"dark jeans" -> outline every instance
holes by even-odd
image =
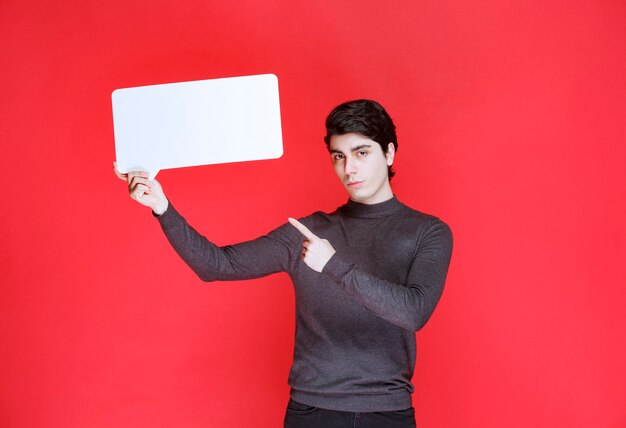
[[[397,411],[375,412],[356,413],[323,409],[303,404],[290,400],[288,404],[284,421],[284,428],[416,428],[416,425],[413,407],[405,410]]]

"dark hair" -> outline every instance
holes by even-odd
[[[324,139],[328,149],[330,144],[330,140],[333,135],[342,135],[350,133],[357,133],[376,142],[381,146],[383,153],[387,154],[389,142],[393,144],[397,152],[398,145],[394,123],[382,105],[372,100],[362,99],[347,102],[335,107],[326,119],[326,135]],[[389,165],[388,172],[389,180],[396,174]]]

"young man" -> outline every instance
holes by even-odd
[[[416,352],[415,333],[427,322],[441,296],[452,251],[452,235],[447,225],[437,218],[409,208],[396,199],[390,187],[391,169],[398,146],[393,122],[382,106],[372,100],[358,100],[338,105],[326,119],[327,134],[325,138],[335,172],[349,195],[349,201],[331,214],[317,212],[298,221],[294,219],[259,239],[230,246],[217,247],[193,230],[169,202],[157,180],[149,181],[145,173],[116,174],[128,182],[131,198],[152,209],[168,239],[179,255],[205,281],[250,279],[285,270],[291,277],[296,295],[296,331],[294,359],[289,378],[291,394],[285,417],[285,427],[415,427],[415,419],[411,401],[412,383]]]

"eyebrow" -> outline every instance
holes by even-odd
[[[369,148],[372,146],[369,144],[363,144],[359,145],[350,149],[350,152],[355,152],[360,150],[364,148]],[[343,152],[339,150],[333,149],[332,150],[331,148],[330,153],[334,153],[343,154]]]

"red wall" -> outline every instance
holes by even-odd
[[[415,403],[419,427],[626,427],[625,201],[626,5],[622,0],[434,1],[241,2],[207,1],[4,1],[0,5],[2,192],[0,263],[0,426],[5,427],[280,427],[288,395],[287,378],[293,342],[293,293],[285,274],[243,283],[201,283],[176,256],[149,213],[127,197],[125,186],[113,176],[114,149],[110,94],[114,88],[251,74],[276,73],[280,84],[285,154],[280,160],[162,171],[158,176],[172,201],[198,229],[220,244],[256,237],[292,217],[334,208],[347,199],[332,172],[322,141],[324,117],[335,104],[358,97],[376,98],[386,106],[397,123],[400,143],[394,189],[401,200],[420,210],[437,214],[453,227],[455,250],[444,296],[430,323],[418,335]]]

